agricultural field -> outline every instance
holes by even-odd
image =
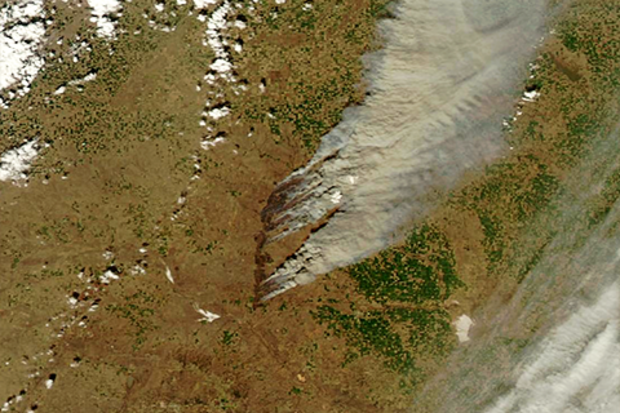
[[[90,0],[41,1],[44,35],[39,52],[46,62],[23,95],[13,86],[0,90],[0,187],[0,402],[4,411],[71,412],[272,412],[410,412],[415,398],[418,412],[439,411],[436,390],[423,391],[433,376],[445,372],[450,355],[485,333],[483,325],[457,336],[458,319],[487,305],[504,306],[559,236],[575,236],[571,249],[578,250],[609,216],[620,195],[619,147],[608,138],[617,132],[620,107],[620,4],[614,1],[582,0],[555,6],[551,33],[541,43],[511,117],[503,125],[510,153],[475,174],[467,174],[426,217],[411,217],[404,240],[370,257],[264,302],[258,293],[265,260],[272,269],[295,251],[284,248],[271,257],[262,250],[266,230],[261,214],[278,182],[311,159],[322,137],[340,122],[344,108],[362,104],[367,91],[362,55],[381,49],[382,40],[377,21],[395,18],[397,9],[386,0],[124,1],[113,11],[100,12]],[[533,317],[520,337],[504,337],[508,348],[523,348],[543,323]],[[10,0],[0,8],[0,23],[10,6],[21,1]],[[9,166],[15,157],[25,159],[25,168]],[[618,225],[608,230],[608,237],[617,236]]]

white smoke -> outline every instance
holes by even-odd
[[[617,282],[603,293],[593,306],[580,309],[546,338],[534,360],[524,368],[513,389],[485,413],[506,413],[510,412],[529,413],[605,413],[620,412],[620,289]]]

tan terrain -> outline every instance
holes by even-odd
[[[620,62],[620,3],[584,0],[562,9],[552,22],[555,30],[538,49],[532,78],[524,80],[523,92],[540,92],[532,102],[515,99],[514,119],[506,124],[505,137],[514,150],[482,173],[466,176],[438,208],[422,219],[411,219],[411,234],[402,244],[264,303],[257,302],[256,283],[297,248],[311,229],[267,255],[261,249],[265,229],[260,214],[277,183],[309,160],[323,135],[339,122],[343,108],[360,103],[365,93],[360,56],[381,44],[374,28],[378,18],[389,16],[381,1],[348,0],[313,2],[247,3],[229,14],[231,43],[241,38],[242,52],[234,56],[234,82],[218,78],[212,85],[204,78],[216,56],[204,45],[206,25],[189,6],[168,2],[160,13],[153,2],[136,0],[125,4],[119,24],[127,30],[114,43],[103,40],[87,30],[87,13],[70,2],[51,2],[45,7],[56,9],[54,20],[47,48],[65,61],[51,61],[29,94],[0,112],[0,153],[36,136],[43,147],[26,181],[0,183],[0,396],[8,411],[67,412],[409,412],[416,394],[459,346],[452,321],[483,306],[492,294],[498,306],[508,301],[551,238],[562,229],[554,211],[566,202],[562,195],[575,190],[575,175],[598,172],[588,159],[599,137],[609,135],[617,123]],[[620,193],[617,168],[610,156],[579,222],[584,231],[599,225]],[[76,33],[92,45],[75,64],[68,66]],[[419,412],[437,411],[438,395],[429,389],[419,401]],[[219,119],[201,114],[208,99],[212,108],[229,108],[230,114]],[[97,78],[80,86],[70,82],[95,71]],[[54,94],[64,84],[64,94]]]

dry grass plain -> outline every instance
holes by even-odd
[[[307,161],[320,137],[337,122],[342,109],[363,99],[360,55],[377,45],[373,23],[384,14],[382,3],[360,0],[313,2],[313,8],[302,12],[302,2],[259,3],[240,36],[245,51],[235,60],[237,79],[247,79],[247,92],[238,94],[224,85],[218,98],[231,107],[231,114],[213,124],[215,134],[226,137],[226,142],[206,151],[199,146],[207,131],[198,124],[210,86],[199,83],[214,55],[201,44],[205,26],[170,3],[165,6],[177,11],[174,33],[152,30],[140,13],[153,7],[148,1],[126,3],[122,22],[128,30],[112,47],[87,35],[80,12],[58,2],[57,20],[70,22],[59,29],[67,39],[78,33],[91,40],[93,51],[74,65],[52,64],[31,93],[0,114],[0,147],[7,148],[26,138],[38,137],[51,145],[43,151],[26,187],[0,183],[0,389],[5,399],[26,391],[10,408],[21,412],[34,405],[42,412],[407,412],[415,389],[438,368],[456,342],[449,325],[451,318],[480,306],[499,286],[507,298],[554,231],[554,200],[588,151],[589,143],[613,129],[620,69],[620,6],[608,1],[578,1],[559,16],[557,30],[539,49],[538,68],[524,88],[542,93],[535,103],[514,103],[521,115],[505,131],[515,151],[481,176],[468,177],[443,206],[415,226],[425,228],[415,243],[390,249],[383,264],[372,267],[374,256],[366,262],[378,276],[389,271],[394,277],[381,286],[363,284],[365,267],[347,268],[260,306],[255,301],[256,246],[263,228],[260,213],[276,182]],[[595,226],[620,193],[613,178],[592,197],[592,209],[584,212],[584,226]],[[392,295],[419,268],[429,269],[428,289],[417,295],[406,287],[402,295]],[[55,96],[54,89],[95,69],[97,80]],[[400,250],[414,263],[404,269],[388,267]],[[222,316],[212,323],[200,322],[195,306]],[[105,285],[99,279],[108,269],[120,278]],[[465,284],[449,284],[447,276],[455,276]],[[44,384],[51,374],[56,379],[51,390]],[[423,343],[415,340],[417,332],[425,332]]]

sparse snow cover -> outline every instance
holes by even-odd
[[[102,257],[106,260],[110,260],[114,257],[114,253],[112,251],[106,250],[103,254],[102,252]]]
[[[458,339],[460,343],[466,342],[470,340],[469,335],[469,331],[471,326],[475,324],[471,318],[463,313],[454,323],[456,327],[456,332]]]
[[[72,60],[75,64],[80,60],[80,56],[84,53],[88,53],[92,52],[92,46],[88,42],[84,40],[78,43],[80,36],[76,34],[76,42],[70,46],[70,50],[72,55]],[[54,57],[55,53],[51,52],[49,57]]]
[[[9,92],[9,99],[22,96],[29,92],[29,86],[45,63],[44,59],[36,53],[44,40],[45,28],[43,21],[45,17],[43,7],[43,0],[20,0],[6,4],[0,8],[0,91],[10,87],[15,87],[17,92]],[[2,107],[6,107],[6,102],[3,101]]]
[[[113,39],[115,36],[116,23],[110,18],[110,15],[118,13],[122,7],[120,1],[116,0],[87,0],[90,7],[92,9],[90,21],[96,25],[98,35],[105,38]]]
[[[248,90],[246,85],[237,85],[237,80],[234,75],[234,65],[230,54],[229,47],[236,53],[243,53],[243,43],[241,39],[234,40],[225,32],[231,28],[242,29],[247,28],[243,18],[235,18],[236,9],[244,7],[239,3],[232,3],[228,0],[194,0],[197,9],[212,5],[217,5],[210,15],[200,14],[197,19],[207,22],[206,37],[203,41],[203,45],[208,46],[213,50],[215,57],[209,66],[209,70],[203,78],[204,83],[213,86],[220,79],[232,84],[232,91],[237,95],[242,91]],[[208,126],[208,120],[216,121],[230,114],[230,108],[225,106],[213,107],[211,100],[207,100],[199,125],[204,127]],[[209,137],[201,141],[201,147],[206,150],[226,140],[221,137],[213,139]],[[208,94],[215,95],[216,101],[225,96],[221,91],[209,90]],[[197,92],[202,89],[200,84],[196,88]]]
[[[130,270],[130,273],[135,276],[136,275],[142,275],[146,274],[146,270],[141,266],[137,264]]]
[[[26,172],[27,172],[38,153],[39,147],[37,138],[23,144],[23,145],[7,151],[0,156],[0,181],[10,181],[17,183],[26,179],[27,177]]]

